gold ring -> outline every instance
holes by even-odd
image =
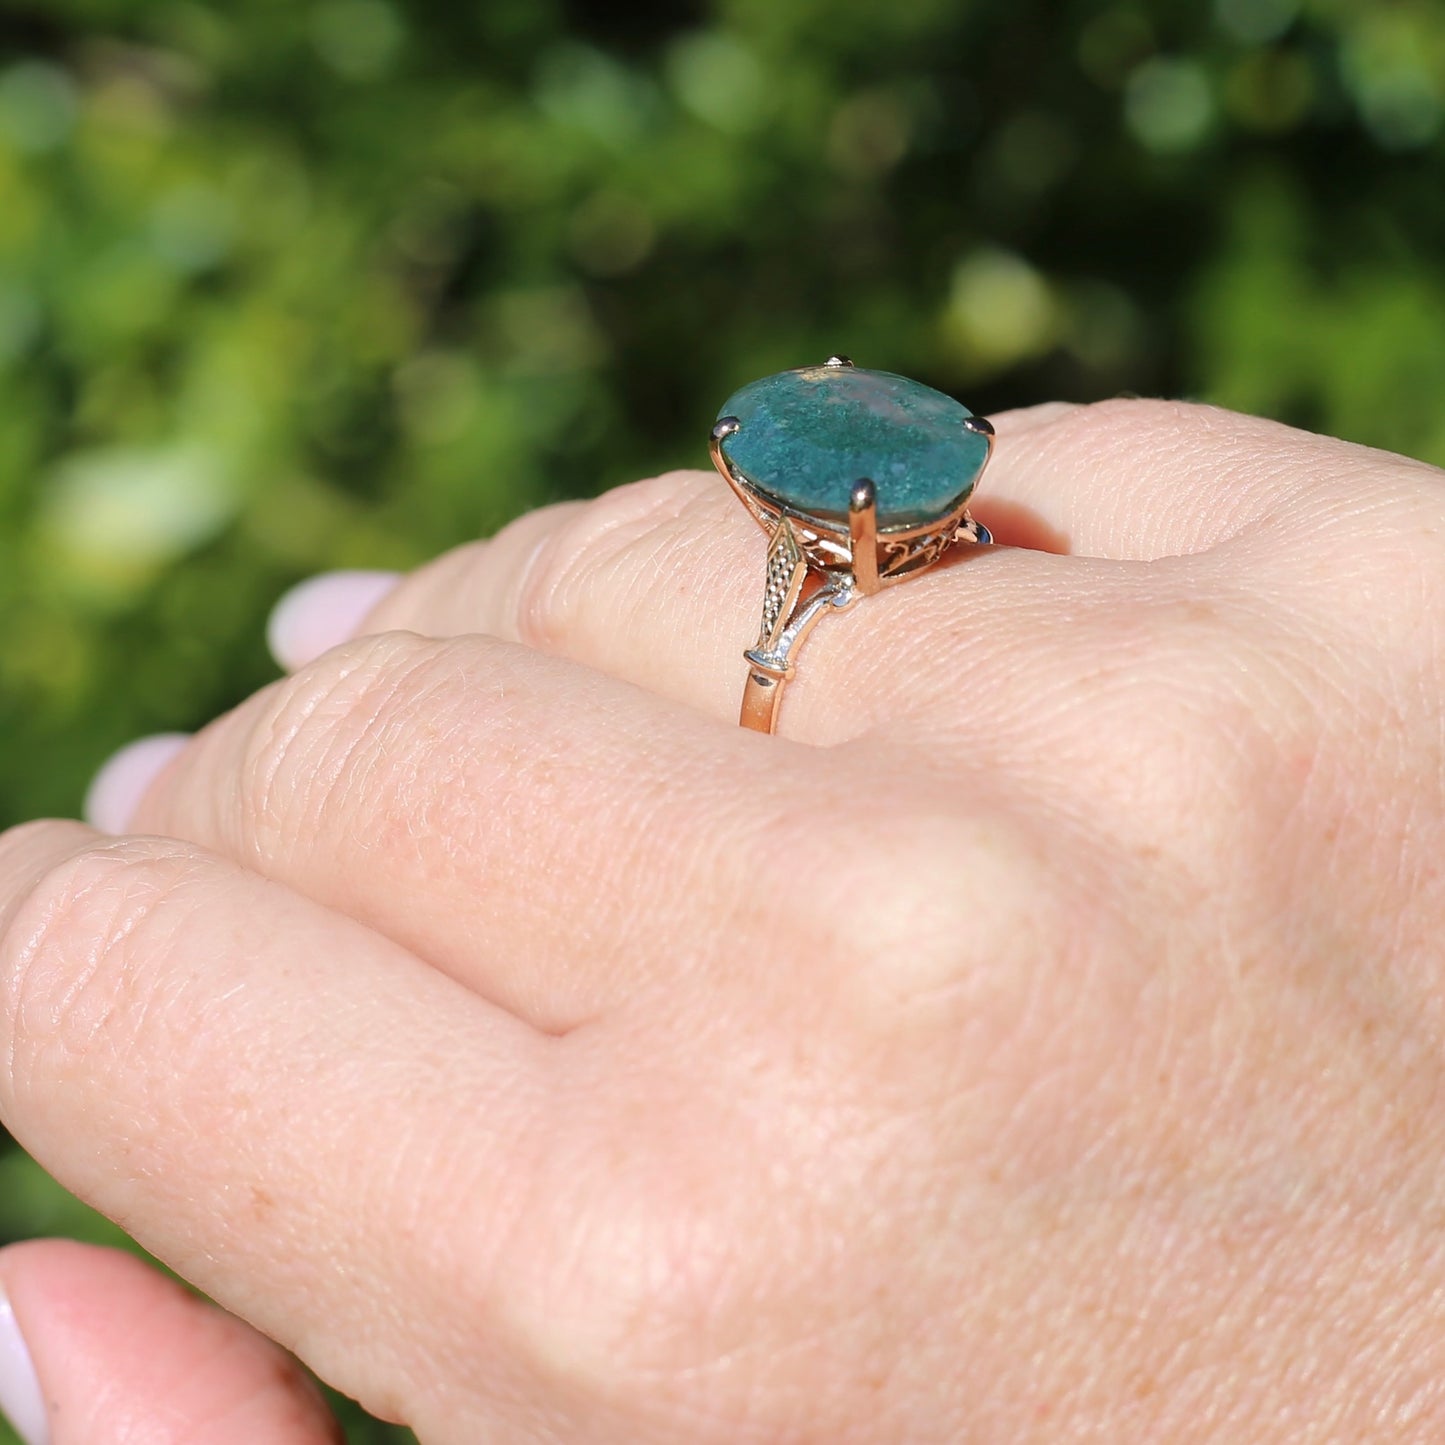
[[[987,529],[970,517],[966,507],[994,446],[994,426],[942,392],[894,374],[857,368],[846,356],[832,356],[824,365],[787,371],[748,384],[727,400],[710,435],[713,462],[769,538],[762,620],[757,645],[744,653],[748,666],[740,724],[763,733],[775,731],[784,687],[795,675],[794,655],[821,617],[928,569],[955,543],[982,545],[993,541]]]

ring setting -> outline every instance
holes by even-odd
[[[955,543],[988,544],[991,534],[968,515],[968,502],[993,451],[993,425],[942,392],[894,374],[857,368],[847,357],[833,356],[823,365],[779,373],[742,387],[724,405],[710,435],[713,462],[769,538],[762,621],[757,644],[744,654],[749,666],[740,724],[761,732],[775,731],[784,686],[795,674],[794,654],[820,618],[928,569]]]

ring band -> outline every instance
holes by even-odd
[[[725,403],[710,436],[713,463],[769,537],[761,624],[757,644],[744,653],[748,668],[739,723],[758,732],[775,732],[784,688],[796,673],[795,655],[820,618],[928,569],[955,543],[986,544],[993,540],[987,529],[970,518],[966,505],[993,451],[994,427],[943,393],[891,373],[864,370],[838,355],[821,365],[768,376],[739,390]]]

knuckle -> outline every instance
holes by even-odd
[[[1216,915],[1228,899],[1253,899],[1260,880],[1274,876],[1283,837],[1302,818],[1321,779],[1347,765],[1337,703],[1322,707],[1324,697],[1340,697],[1340,683],[1323,681],[1318,669],[1333,666],[1337,650],[1302,634],[1295,619],[1262,608],[1248,596],[1232,599],[1219,595],[1207,603],[1188,598],[1154,602],[1118,617],[1111,631],[1111,646],[1076,683],[1094,699],[1049,740],[1059,786],[1101,844],[1111,872],[1099,884],[1114,893],[1128,877],[1140,889],[1150,880],[1168,895],[1172,911],[1203,920]]]
[[[822,958],[854,1036],[861,1040],[956,1039],[958,1029],[984,1027],[992,1037],[1012,1032],[1006,1021],[1016,1015],[1038,959],[1055,956],[1050,929],[1056,890],[1044,880],[1041,846],[1027,828],[1001,811],[982,806],[960,810],[913,805],[869,822],[866,848],[851,840],[836,842],[812,877],[827,879],[825,890],[815,890],[795,920],[801,939]]]
[[[1284,553],[1274,538],[1264,541],[1269,605],[1297,636],[1293,670],[1312,692],[1345,690],[1378,718],[1386,708],[1407,719],[1421,720],[1419,702],[1436,695],[1445,679],[1445,472],[1426,464],[1351,448],[1357,459],[1353,505],[1342,508],[1334,497],[1325,497],[1304,521],[1298,547]],[[1277,605],[1280,596],[1290,599],[1287,611]]]
[[[1120,470],[1121,456],[1148,457],[1153,475],[1176,479],[1187,487],[1191,496],[1214,499],[1221,484],[1234,491],[1278,468],[1275,454],[1286,428],[1209,404],[1169,399],[1115,398],[1083,406],[1044,429],[1040,436],[1050,458],[1064,463],[1072,474],[1107,478]],[[1204,477],[1212,479],[1205,490]]]
[[[109,1048],[123,1047],[125,1033],[147,1014],[143,992],[153,970],[134,967],[134,960],[166,947],[185,914],[173,904],[198,876],[199,859],[181,844],[152,839],[120,839],[91,844],[50,867],[15,908],[0,943],[0,979],[10,1030],[7,1070],[9,1089],[17,1092],[27,1079],[51,1079],[86,1057],[106,1039]]]
[[[524,644],[542,651],[558,651],[572,633],[578,605],[577,588],[580,568],[589,560],[573,533],[579,524],[575,519],[549,533],[539,542],[525,565],[517,591],[515,622],[518,639]]]
[[[1051,431],[1072,448],[1101,452],[1117,450],[1121,436],[1129,438],[1132,445],[1142,443],[1165,452],[1196,445],[1203,438],[1230,424],[1231,414],[1211,405],[1168,399],[1140,398],[1113,398],[1078,407],[1051,425]]]
[[[525,567],[517,590],[516,621],[518,640],[542,651],[564,651],[591,627],[607,627],[613,619],[606,615],[651,577],[647,568],[630,566],[633,550],[656,535],[660,526],[687,511],[709,480],[704,473],[680,471],[617,487],[574,511],[541,539]]]
[[[1396,464],[1382,480],[1380,499],[1365,525],[1352,525],[1340,540],[1342,555],[1329,581],[1338,589],[1341,573],[1354,575],[1356,596],[1366,605],[1353,610],[1357,620],[1379,640],[1409,647],[1413,639],[1430,638],[1438,643],[1442,629],[1441,610],[1445,602],[1445,473],[1424,465]]]
[[[517,1322],[525,1352],[574,1390],[632,1411],[694,1370],[711,1334],[766,1306],[767,1285],[757,1279],[758,1222],[740,1217],[759,1208],[759,1189],[741,1182],[756,1173],[723,1127],[710,1131],[704,1147],[693,1120],[660,1106],[655,1095],[629,1109],[600,1139],[575,1135],[572,1147],[557,1151],[538,1188],[548,1206],[536,1212],[512,1252],[513,1262],[526,1261],[516,1293],[528,1303]],[[676,1080],[655,1080],[664,1096]]]
[[[238,842],[254,863],[286,855],[289,846],[304,842],[299,833],[324,812],[337,790],[363,790],[368,771],[360,765],[397,712],[410,710],[426,687],[425,674],[453,644],[437,642],[408,632],[389,632],[343,644],[295,674],[275,684],[257,716],[250,720],[240,755]]]
[[[1287,670],[1280,652],[1284,643],[1252,616],[1235,617],[1229,601],[1150,596],[1123,603],[1108,625],[1109,648],[1100,651],[1078,681],[1096,704],[1074,718],[1062,750],[1087,790],[1101,798],[1123,800],[1125,817],[1132,808],[1144,826],[1193,827],[1192,821],[1218,811],[1213,800],[1246,796],[1262,762],[1272,757],[1277,745],[1271,733],[1275,699],[1285,690]],[[1240,648],[1249,639],[1247,656]]]

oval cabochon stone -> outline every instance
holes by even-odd
[[[718,417],[736,417],[740,428],[722,441],[722,452],[743,480],[766,498],[793,511],[846,526],[851,489],[862,478],[875,482],[879,531],[914,526],[941,519],[958,509],[971,493],[988,458],[988,439],[964,426],[972,412],[948,395],[897,374],[840,366],[819,366],[787,371],[752,382],[727,399]]]

